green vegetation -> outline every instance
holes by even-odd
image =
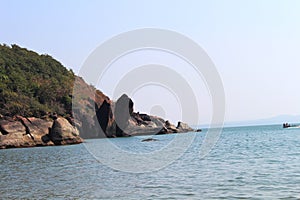
[[[60,63],[48,55],[40,55],[32,51],[20,47],[16,45],[9,46],[5,45],[0,45],[0,114],[5,115],[12,116],[16,115],[41,117],[49,112],[64,115],[71,114],[72,104],[72,92],[75,76],[73,72],[67,69]]]

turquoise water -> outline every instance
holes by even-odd
[[[0,150],[1,175],[0,192],[0,199],[60,199],[189,199],[300,199],[300,129],[283,129],[279,126],[266,126],[231,128],[225,128],[217,144],[210,154],[203,159],[199,159],[199,149],[206,132],[197,133],[193,143],[186,151],[183,156],[164,168],[153,172],[143,173],[129,173],[116,170],[102,164],[87,150],[86,145],[91,144],[101,152],[113,156],[114,152],[108,152],[101,148],[104,140],[87,140],[85,144],[69,146],[42,147],[23,149],[14,149]],[[140,137],[120,138],[112,139],[112,143],[122,150],[143,153],[161,149],[172,141],[175,135],[152,136],[160,141],[142,142],[140,141],[147,136]],[[135,163],[139,165],[148,163]],[[161,162],[158,158],[157,162]]]

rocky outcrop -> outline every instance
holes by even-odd
[[[0,148],[11,148],[26,147],[43,146],[47,146],[69,144],[74,144],[81,143],[82,139],[79,137],[79,133],[77,129],[69,123],[67,119],[60,117],[54,120],[49,118],[42,119],[33,117],[29,118],[21,117],[22,116],[17,116],[13,118],[4,118],[0,119],[0,129],[1,133],[0,138]]]
[[[8,117],[0,116],[0,148],[32,147],[37,146],[49,146],[56,145],[77,144],[84,141],[81,137],[87,138],[119,137],[141,135],[147,135],[166,134],[187,132],[191,131],[195,131],[185,123],[179,121],[177,127],[168,121],[156,116],[134,112],[134,103],[127,95],[123,95],[114,103],[101,93],[96,91],[95,99],[88,98],[88,102],[81,105],[91,105],[75,110],[74,114],[78,118],[73,118],[69,117],[65,118],[54,115],[48,115],[42,119],[33,117],[26,118],[21,116],[16,116],[12,118]]]
[[[106,137],[119,137],[139,135],[152,135],[161,134],[180,133],[184,132],[195,131],[185,123],[179,121],[177,127],[169,122],[159,117],[146,114],[142,114],[138,112],[134,112],[134,104],[132,100],[125,94],[117,100],[115,104],[111,102],[104,101],[102,105],[98,109],[96,112],[99,123]]]

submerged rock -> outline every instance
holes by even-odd
[[[151,138],[145,138],[147,139],[143,139],[142,142],[146,142],[155,141],[159,141],[157,139]]]

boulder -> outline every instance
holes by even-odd
[[[70,124],[68,120],[62,117],[59,117],[55,120],[54,120],[49,136],[50,140],[56,145],[75,144],[81,143],[84,141],[80,138],[79,133],[79,132],[76,127]]]

